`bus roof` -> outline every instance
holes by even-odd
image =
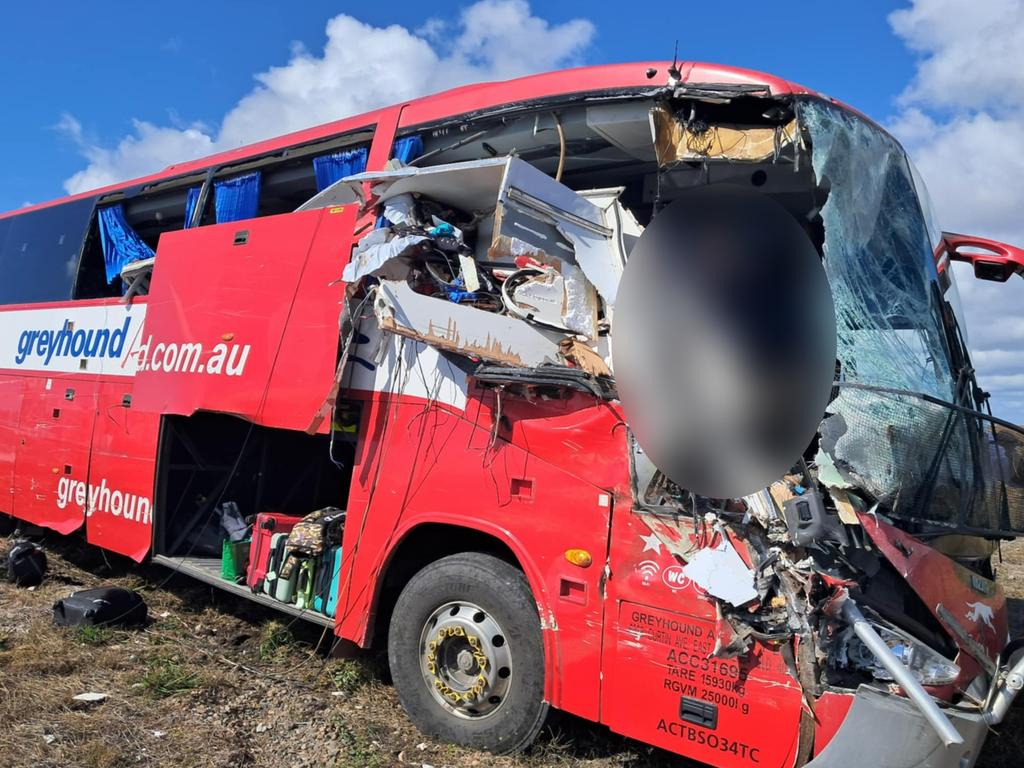
[[[260,141],[192,160],[176,163],[149,175],[2,213],[0,219],[75,199],[106,194],[191,174],[323,139],[377,123],[381,116],[401,106],[398,129],[512,103],[553,97],[559,95],[644,86],[653,87],[666,83],[671,62],[653,61],[602,65],[560,70],[503,81],[470,84]],[[809,89],[795,83],[758,71],[700,62],[682,62],[677,64],[683,84],[705,83],[767,86],[773,94],[812,93]],[[647,74],[650,69],[657,71],[652,77]]]

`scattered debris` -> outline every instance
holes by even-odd
[[[74,701],[86,703],[99,703],[104,701],[110,696],[106,693],[92,692],[87,692],[78,694],[72,697]]]
[[[753,585],[753,574],[740,557],[731,543],[724,536],[717,546],[700,549],[684,568],[684,574],[706,592],[734,606],[741,606],[756,598],[758,594]]]
[[[642,230],[634,217],[617,201],[622,189],[575,192],[520,159],[507,157],[421,168],[408,167],[347,177],[310,200],[301,209],[357,203],[378,213],[378,226],[359,240],[341,278],[348,284],[346,305],[352,306],[370,297],[377,325],[382,331],[412,339],[468,360],[516,370],[515,378],[526,384],[529,371],[536,371],[538,385],[573,388],[598,394],[610,388],[596,379],[611,379],[608,335],[614,294],[630,246]],[[544,373],[555,368],[576,370],[591,382]],[[337,380],[342,380],[348,360],[347,352],[339,365]]]
[[[722,124],[713,124],[693,114],[672,115],[666,107],[659,106],[652,109],[651,116],[655,134],[655,148],[659,164],[663,166],[688,160],[721,159],[740,161],[753,161],[766,160],[778,154],[783,147],[792,143],[797,133],[796,118],[783,125],[756,127]]]

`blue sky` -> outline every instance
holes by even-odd
[[[294,40],[315,52],[324,48],[326,20],[346,11],[372,26],[398,23],[414,30],[426,22],[422,3],[250,2],[205,2],[201,13],[156,11],[147,3],[110,3],[118,10],[99,14],[91,4],[63,3],[59,11],[49,4],[19,3],[6,8],[0,31],[0,70],[9,112],[0,129],[6,151],[4,183],[0,185],[0,211],[62,195],[62,183],[84,164],[77,145],[56,127],[64,114],[75,116],[89,140],[110,145],[132,130],[132,119],[165,125],[214,124],[254,86],[253,74],[287,62]],[[839,13],[838,5],[815,2],[772,4],[734,2],[727,5],[734,28],[727,31],[719,3],[643,2],[643,13],[623,14],[619,4],[534,3],[533,12],[554,24],[582,16],[594,23],[595,35],[581,57],[584,64],[669,58],[678,37],[681,58],[713,61],[769,71],[830,93],[874,116],[883,118],[893,110],[893,100],[913,74],[913,57],[888,26],[885,9],[899,4],[856,3]],[[431,2],[431,17],[454,20],[467,3]]]
[[[582,64],[670,58],[677,39],[680,59],[710,61],[768,71],[827,93],[874,117],[902,140],[929,184],[943,228],[1024,243],[1024,0],[914,0],[837,3],[803,0],[772,4],[735,0],[727,4],[653,0],[641,3],[529,3],[525,0],[436,1],[428,5],[397,0],[387,3],[274,2],[223,0],[192,9],[113,1],[99,6],[77,3],[18,3],[5,8],[0,33],[0,69],[7,107],[0,124],[6,161],[0,183],[0,211],[152,172],[171,163],[460,84]],[[1024,280],[1005,285],[979,284],[957,265],[970,331],[970,342],[982,384],[993,392],[995,411],[1024,424]]]

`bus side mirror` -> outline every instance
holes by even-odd
[[[943,271],[949,261],[960,261],[972,264],[976,279],[1005,282],[1015,273],[1024,277],[1024,250],[1004,243],[984,238],[947,232],[943,232],[937,255],[939,270]]]

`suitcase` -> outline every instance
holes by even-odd
[[[323,555],[317,572],[313,605],[314,610],[331,617],[335,616],[341,560],[341,546],[332,546]]]
[[[289,533],[295,525],[302,518],[274,513],[258,513],[256,517],[252,532],[252,539],[246,575],[246,582],[251,589],[256,592],[262,591],[262,583],[265,577],[271,552],[272,538],[275,533]]]
[[[148,616],[147,606],[143,599],[137,592],[119,587],[109,587],[79,591],[55,603],[53,607],[53,620],[56,625],[64,627],[91,626],[140,626],[146,623]]]
[[[293,602],[295,589],[298,578],[298,569],[293,568],[288,578],[281,577],[280,573],[288,554],[288,533],[275,533],[271,538],[271,551],[263,583],[263,591],[268,595],[282,602]]]
[[[295,604],[298,609],[313,609],[315,579],[318,572],[319,558],[307,558],[299,565]]]

